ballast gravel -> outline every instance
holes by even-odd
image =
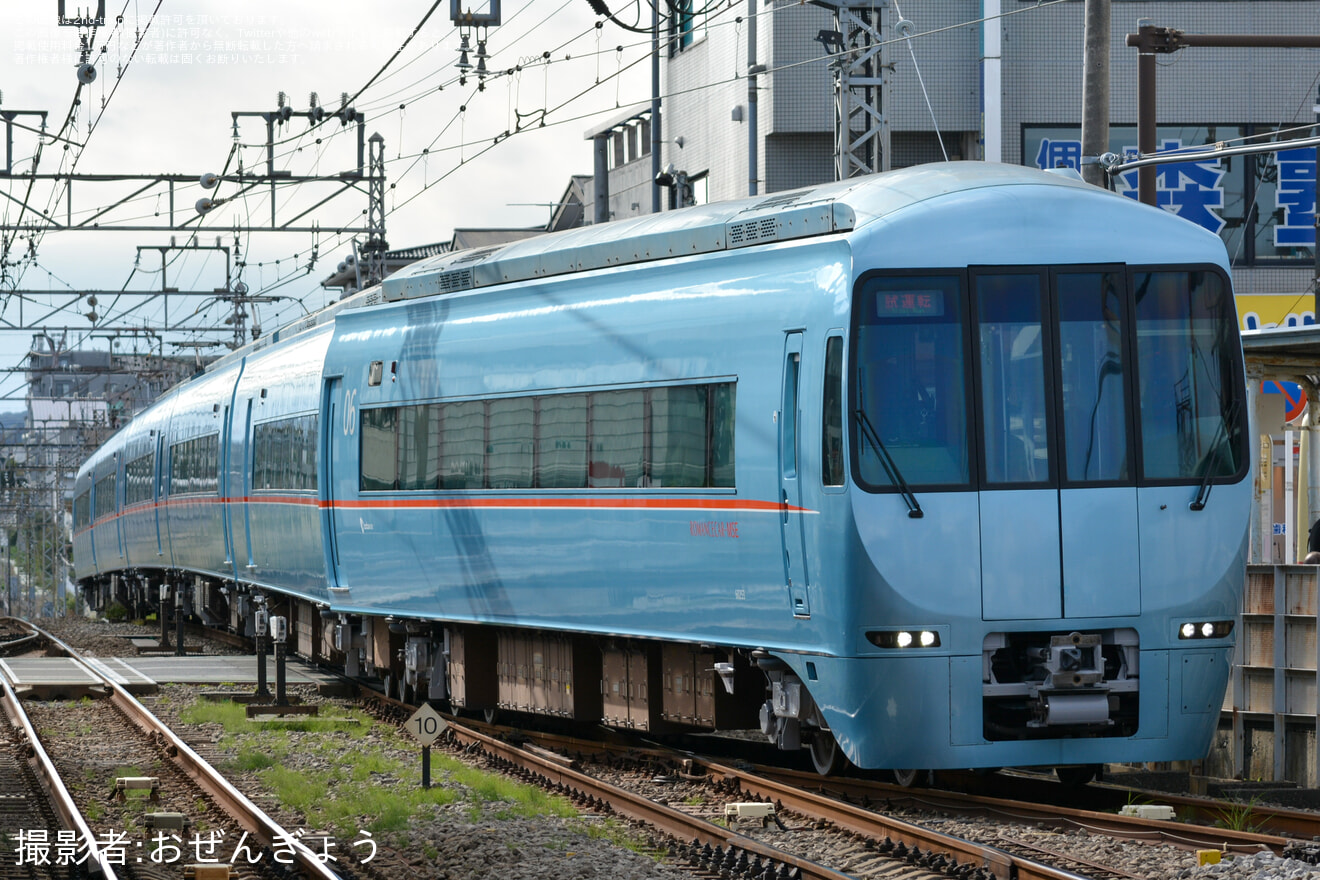
[[[549,877],[570,880],[691,880],[691,874],[612,842],[619,830],[601,834],[602,819],[584,811],[577,819],[544,815],[533,819],[492,816],[498,807],[491,805],[474,821],[471,804],[461,793],[454,803],[411,815],[405,833],[378,836],[379,854],[374,860],[373,875],[388,880],[495,878],[499,880],[542,880]],[[38,620],[38,624],[80,650],[99,656],[132,656],[133,650],[125,636],[148,637],[156,634],[133,624],[67,618]],[[191,702],[196,691],[185,685],[163,685],[158,696],[143,701],[206,759],[217,765],[229,757],[217,748],[222,732],[220,724],[187,725],[180,720],[177,709]],[[290,831],[300,828],[306,817],[280,807],[254,773],[231,773],[230,781]],[[327,770],[326,762],[311,748],[290,750],[282,765],[289,770]],[[233,649],[207,641],[187,641],[189,651],[195,653],[234,653]],[[371,733],[357,746],[376,753],[388,748],[384,738]],[[309,702],[320,701],[313,688],[290,688]],[[349,841],[338,841],[336,847],[343,864]],[[461,787],[436,774],[432,785]],[[399,780],[382,778],[376,782],[383,786],[399,784]],[[317,738],[317,733],[293,734],[293,738]],[[416,751],[403,755],[416,762]]]
[[[617,845],[594,833],[601,820],[587,812],[574,820],[548,816],[535,819],[482,817],[475,819],[461,799],[428,815],[412,815],[404,844],[388,852],[383,847],[378,876],[414,880],[419,877],[518,880],[537,878],[675,880],[693,876],[677,868]],[[1119,841],[1081,829],[1059,829],[995,819],[954,818],[920,809],[900,809],[891,812],[914,823],[933,826],[946,833],[1011,849],[1016,841],[1079,859],[1094,866],[1111,866],[1130,875],[1157,880],[1320,880],[1320,866],[1267,854],[1227,855],[1220,864],[1197,867],[1195,854],[1166,845]],[[134,624],[63,619],[40,622],[73,645],[101,656],[131,654],[125,636],[155,635]],[[825,837],[814,844],[804,838],[817,833],[789,818],[790,833],[763,832],[770,843],[811,852],[812,858],[848,871],[856,855],[852,844]],[[206,757],[221,761],[225,756],[217,752],[219,725],[182,725],[172,707],[183,704],[181,685],[161,689],[174,697],[152,708]],[[301,816],[278,808],[253,774],[239,774],[232,781],[289,827],[297,827]],[[646,794],[675,806],[700,798],[701,790],[684,784],[668,784]],[[301,756],[296,748],[286,762],[288,769],[326,769],[311,747]],[[208,653],[230,653],[233,649],[210,642],[192,644],[187,647]],[[1060,864],[1064,868],[1082,876],[1099,875],[1083,864]],[[381,779],[380,785],[396,784],[397,780]],[[309,691],[303,691],[311,701],[320,699]],[[371,734],[371,749],[380,746]],[[436,785],[450,784],[437,778]]]

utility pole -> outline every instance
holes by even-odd
[[[651,40],[652,44],[651,71],[652,88],[650,129],[651,133],[651,158],[652,204],[651,213],[659,213],[661,209],[661,186],[659,179],[662,170],[660,154],[662,139],[661,130],[660,68],[659,3],[658,0],[652,4]]]
[[[757,0],[748,0],[748,136],[749,196],[758,195],[759,172],[758,159],[758,73],[763,72],[765,68],[757,63]]]
[[[835,76],[834,92],[835,142],[834,152],[835,178],[839,180],[890,169],[890,129],[884,110],[883,90],[887,86],[883,53],[882,20],[888,9],[888,0],[870,0],[864,3],[851,0],[812,0],[812,4],[834,11],[836,30],[819,32],[817,39],[833,57],[831,63]],[[901,21],[895,27],[895,36],[904,37],[912,34],[911,22]]]
[[[1081,173],[1085,182],[1107,189],[1107,173],[1095,159],[1109,150],[1110,82],[1110,0],[1085,0],[1084,53],[1081,144],[1082,159]]]

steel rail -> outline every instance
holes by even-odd
[[[970,841],[890,817],[754,773],[750,773],[711,761],[693,758],[693,764],[703,767],[712,778],[729,781],[754,796],[773,801],[796,813],[828,822],[847,831],[867,837],[886,837],[904,844],[942,853],[958,861],[983,867],[1004,880],[1079,880],[1080,875],[1035,862],[1012,854],[998,848]]]
[[[167,752],[177,764],[225,809],[240,825],[244,825],[268,846],[290,846],[295,860],[306,876],[315,880],[342,880],[339,876],[294,836],[288,832],[240,792],[142,704],[117,683],[81,662],[79,653],[50,633],[43,633],[54,647],[72,658],[108,688],[110,702],[147,735],[162,737]]]
[[[1251,853],[1267,850],[1279,855],[1293,840],[1272,834],[1136,817],[1056,805],[1043,805],[1024,801],[930,789],[916,789],[859,779],[840,777],[825,778],[803,772],[776,768],[757,767],[757,772],[792,786],[809,786],[827,796],[856,801],[866,798],[894,802],[909,801],[917,805],[945,809],[1006,815],[1026,821],[1059,825],[1066,824],[1109,835],[1167,844],[1189,850],[1209,848]],[[1195,804],[1205,812],[1217,807],[1219,812],[1211,818],[1221,818],[1226,805],[1177,796],[1159,796],[1161,804]],[[1320,828],[1320,815],[1297,812],[1298,817],[1310,816],[1303,840],[1309,840]],[[1256,807],[1262,819],[1271,814],[1268,809]]]
[[[572,769],[554,760],[501,741],[452,722],[449,728],[459,740],[478,744],[494,756],[522,767],[548,780],[609,803],[614,812],[645,823],[682,842],[695,840],[708,845],[734,848],[796,869],[801,880],[853,880],[848,875],[796,856],[702,819],[632,793],[611,784]]]
[[[54,808],[66,828],[74,830],[78,837],[85,841],[88,851],[87,862],[89,871],[107,880],[116,880],[117,876],[105,853],[97,847],[95,837],[63,783],[53,762],[42,746],[40,740],[17,695],[4,676],[0,676],[3,692],[0,697],[5,712],[16,726],[20,728],[32,750],[39,774],[47,787]]]

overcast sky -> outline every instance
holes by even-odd
[[[458,82],[459,35],[442,0],[403,52],[364,90],[431,8],[433,0],[402,0],[370,5],[333,0],[107,0],[107,25],[96,31],[91,51],[98,77],[78,94],[79,28],[57,26],[57,0],[5,4],[0,12],[0,111],[48,111],[48,134],[58,131],[79,98],[62,143],[15,128],[13,171],[48,173],[73,169],[80,174],[222,173],[265,166],[265,124],[260,118],[240,118],[236,152],[231,113],[273,111],[282,90],[296,115],[276,132],[276,169],[298,175],[333,174],[356,166],[356,132],[332,121],[312,130],[305,115],[313,91],[328,111],[339,110],[342,93],[361,94],[353,105],[367,117],[366,133],[385,137],[388,243],[393,248],[448,240],[455,226],[528,226],[544,224],[572,175],[592,172],[591,149],[583,134],[593,125],[649,98],[648,41],[609,23],[601,30],[586,0],[504,0],[501,26],[489,29],[486,89]],[[71,343],[94,332],[85,300],[73,308],[73,292],[159,289],[161,247],[170,243],[169,232],[49,232],[38,235],[32,261],[27,240],[12,242],[0,291],[5,301],[0,321],[18,322],[19,301],[12,290],[51,292],[23,299],[23,318],[28,324],[53,306],[49,324],[79,328]],[[261,306],[257,317],[269,330],[327,302],[319,283],[352,248],[348,238],[324,233],[239,233],[249,291],[288,297],[279,304]],[[3,223],[32,222],[34,209],[79,222],[142,185],[76,183],[70,204],[62,186],[0,180]],[[234,245],[231,224],[269,222],[271,205],[262,191],[213,209],[202,225],[198,243]],[[208,292],[224,284],[224,258],[216,251],[168,252],[167,285]],[[334,197],[299,225],[365,225],[366,195],[351,191]],[[157,223],[168,209],[167,195],[157,188],[105,215],[100,222]],[[324,183],[280,190],[276,216],[282,223],[336,190]],[[95,310],[103,318],[128,310],[143,324],[159,324],[162,306],[127,297],[102,297]],[[0,367],[19,364],[31,340],[31,332],[0,331]],[[233,184],[209,192],[194,184],[176,188],[175,211],[187,218],[198,198],[234,195]],[[171,321],[194,310],[218,322],[228,310],[198,297],[170,304]],[[22,398],[21,375],[0,380],[0,397]],[[93,6],[95,0],[67,0],[66,14]],[[620,18],[632,22],[638,10],[615,3]],[[16,124],[39,125],[37,117],[17,116]],[[315,244],[319,262],[305,273]],[[87,344],[104,349],[108,342],[91,337]],[[475,34],[469,61],[477,63]],[[21,404],[0,400],[0,410]]]

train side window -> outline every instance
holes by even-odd
[[[710,452],[709,487],[733,488],[735,484],[735,444],[736,384],[731,381],[710,386],[709,448]]]
[[[596,392],[591,395],[591,451],[587,484],[593,488],[618,488],[644,486],[645,393],[641,390]]]
[[[842,438],[842,407],[843,341],[841,336],[830,336],[826,342],[824,370],[822,436],[822,484],[828,486],[841,486],[844,482],[844,468]]]
[[[95,519],[99,520],[103,517],[113,514],[116,510],[115,495],[116,476],[113,472],[96,481],[94,488]]]
[[[360,490],[365,491],[391,490],[397,488],[397,448],[396,425],[398,418],[398,407],[363,409],[360,415]]]
[[[1233,476],[1241,470],[1243,455],[1237,384],[1241,369],[1236,360],[1234,304],[1218,274],[1201,271],[1154,271],[1135,273],[1137,345],[1136,349],[1143,476],[1148,480],[1199,479],[1205,476]]]
[[[709,396],[708,386],[693,385],[652,389],[650,405],[651,442],[650,485],[657,488],[676,487],[700,487],[706,485]]]
[[[152,482],[154,471],[154,450],[129,462],[125,467],[125,496],[124,503],[126,507],[152,499]]]
[[[541,397],[538,402],[537,437],[536,445],[537,455],[535,483],[538,488],[585,488],[587,483],[587,394],[569,394]]]
[[[215,433],[174,444],[170,447],[170,494],[181,494],[218,493],[219,479],[219,434]]]
[[[398,431],[397,454],[397,488],[401,490],[432,490],[440,488],[441,405],[416,405],[398,408],[397,427]]]
[[[252,487],[258,490],[316,491],[316,477],[316,415],[306,415],[256,424],[254,428],[252,468],[253,472]]]
[[[487,484],[491,489],[523,489],[532,487],[535,430],[535,399],[530,397],[493,399],[488,403]]]
[[[439,487],[443,489],[481,489],[485,483],[485,406],[483,401],[466,401],[442,405]]]

